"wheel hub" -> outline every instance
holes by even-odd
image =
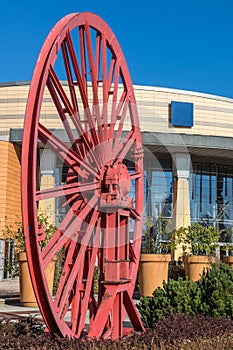
[[[101,207],[132,207],[132,198],[128,197],[128,193],[130,192],[131,182],[130,175],[126,166],[121,163],[117,163],[119,164],[114,164],[109,166],[105,166],[102,177],[102,183],[100,197],[100,203]]]

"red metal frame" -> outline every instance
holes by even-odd
[[[22,157],[22,205],[25,240],[30,272],[35,294],[41,311],[48,328],[52,334],[69,335],[79,337],[85,332],[91,337],[118,338],[131,330],[124,327],[125,317],[127,313],[135,330],[143,331],[143,326],[132,299],[139,261],[141,240],[143,205],[143,159],[141,138],[136,103],[132,83],[122,51],[112,31],[102,19],[91,13],[69,14],[59,21],[50,33],[43,46],[34,71],[28,98],[24,130]],[[50,149],[68,168],[66,184],[43,190],[38,187],[38,138],[45,148]],[[38,224],[38,204],[40,200],[63,197],[63,205],[68,208],[62,221],[45,247],[42,250],[39,243],[42,238]],[[43,98],[48,90],[70,144],[63,141],[44,125],[42,113]],[[50,295],[44,273],[45,268],[52,258],[62,250],[65,256],[62,272],[55,298]],[[60,80],[56,65],[60,54],[69,87],[64,87]],[[94,290],[94,268],[98,270],[97,290]],[[133,194],[130,198],[130,189],[133,183]],[[87,313],[89,317],[89,324],[85,325]],[[131,171],[127,168],[126,164],[131,164]]]

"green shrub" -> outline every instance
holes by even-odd
[[[203,272],[201,279],[197,282],[190,281],[186,279],[179,278],[177,281],[170,279],[167,283],[163,282],[163,288],[157,288],[153,293],[153,297],[146,297],[140,298],[140,302],[137,306],[141,315],[142,319],[148,327],[152,327],[157,322],[161,319],[167,317],[172,314],[181,313],[192,315],[200,314],[217,317],[222,316],[233,318],[233,270],[228,266],[224,264],[218,265],[213,263],[211,271]]]
[[[202,302],[200,306],[199,312],[203,314],[216,317],[223,316],[233,318],[233,271],[230,267],[225,264],[218,265],[213,263],[211,271],[204,272],[201,278],[198,282],[199,287],[201,291],[202,298]]]
[[[191,315],[195,315],[197,309],[199,309],[202,300],[200,290],[196,283],[187,279],[183,280],[184,279],[180,278],[176,281],[171,279],[166,283],[165,281],[163,284],[163,289],[159,287],[153,293],[153,298],[145,297],[141,298],[139,303],[137,306],[143,320],[147,326],[152,327],[157,321],[174,313],[185,313]]]

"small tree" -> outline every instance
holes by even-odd
[[[6,225],[3,231],[3,238],[14,244],[14,252],[13,256],[9,259],[6,256],[5,263],[5,272],[10,272],[14,274],[14,275],[18,274],[18,270],[17,253],[25,251],[25,244],[23,228],[22,223],[17,217],[14,225]],[[54,232],[57,227],[49,222],[48,216],[44,213],[40,213],[38,216],[38,225],[39,223],[38,231],[42,232],[40,245],[42,250],[44,248]]]
[[[23,229],[23,225],[21,221],[16,221],[14,225],[6,225],[4,230],[3,231],[3,237],[6,239],[10,239],[15,241],[15,243],[16,253],[25,251],[25,242]],[[50,223],[48,216],[44,213],[39,213],[38,216],[38,229],[41,233],[41,240],[40,244],[41,248],[44,248],[54,232],[56,228],[55,224]]]
[[[188,228],[183,227],[173,230],[172,235],[172,239],[177,245],[181,245],[184,254],[195,255],[207,255],[207,256],[216,254],[216,249],[218,246],[218,241],[220,237],[220,232],[215,228],[211,226],[203,226],[198,223],[195,223],[190,226],[186,227]]]
[[[157,220],[153,217],[148,217],[144,220],[143,233],[143,238],[141,252],[145,254],[157,254],[166,253],[170,252],[171,247],[170,242],[170,233],[171,231],[169,225],[169,221],[167,218],[161,217],[160,216]]]

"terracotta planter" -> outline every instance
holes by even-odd
[[[185,256],[184,261],[185,271],[188,276],[189,279],[193,281],[197,281],[200,279],[204,269],[211,269],[211,264],[217,262],[217,260],[216,256]]]
[[[228,265],[233,269],[233,256],[224,256],[222,260],[224,263]]]
[[[162,287],[163,281],[167,281],[168,277],[168,266],[171,259],[171,254],[141,254],[140,258],[139,269],[139,286],[140,296],[152,296],[153,291],[158,287]]]
[[[188,276],[188,257],[189,256],[185,255],[182,257],[184,266],[185,276]]]
[[[19,272],[20,294],[20,302],[22,306],[33,307],[38,307],[31,281],[28,265],[26,254],[25,252],[22,252],[18,254],[17,259],[19,263]],[[47,281],[50,293],[52,294],[54,275],[55,269],[55,265],[57,258],[54,258],[50,263],[45,270],[45,274]]]

